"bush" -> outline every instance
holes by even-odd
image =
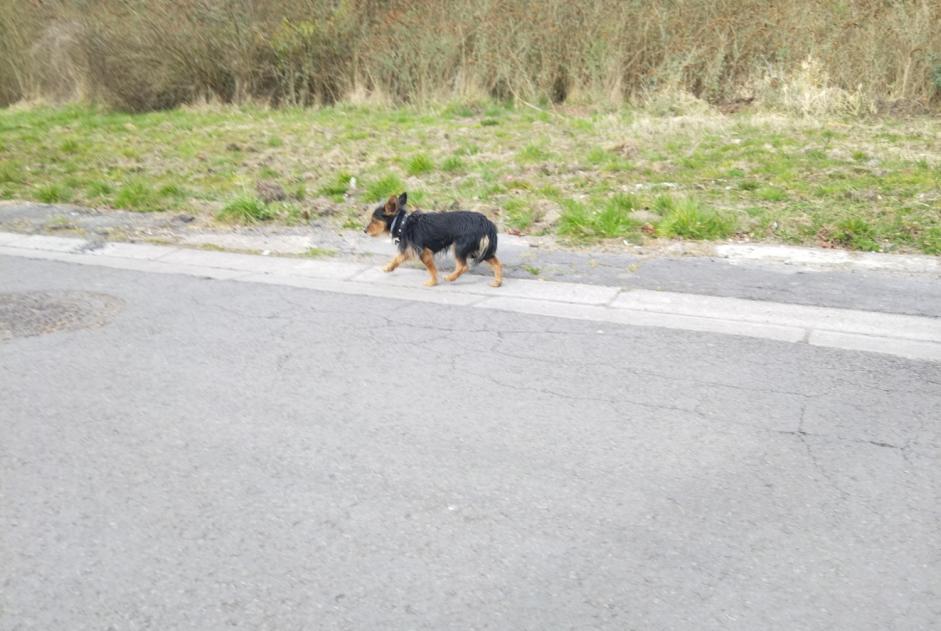
[[[863,113],[876,104],[904,101],[924,106],[941,101],[941,4],[931,0],[819,2],[800,0],[768,6],[766,0],[653,0],[649,2],[544,0],[279,0],[203,0],[199,2],[120,0],[74,3],[0,0],[0,104],[28,97],[86,97],[131,110],[166,108],[208,97],[225,101],[263,100],[286,105],[333,103],[354,94],[374,94],[400,102],[477,101],[480,97],[548,104],[574,99],[618,102],[634,98],[729,102],[745,93],[806,114],[835,110]],[[488,114],[488,125],[500,122]]]

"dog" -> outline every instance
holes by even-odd
[[[484,260],[493,268],[494,276],[491,286],[499,288],[502,284],[502,264],[496,256],[498,239],[496,226],[481,213],[466,211],[426,213],[406,210],[407,194],[403,192],[399,197],[391,196],[386,203],[375,208],[363,232],[374,237],[390,234],[400,252],[383,268],[385,272],[392,272],[413,255],[418,256],[429,272],[431,278],[423,284],[430,287],[438,284],[437,270],[434,261],[434,255],[452,246],[456,262],[454,272],[444,277],[452,283],[468,270],[468,258],[472,258],[475,265]]]

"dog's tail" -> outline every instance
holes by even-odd
[[[486,228],[478,243],[476,254],[474,256],[474,265],[478,264],[491,258],[495,255],[497,248],[498,240],[496,227],[493,223],[488,221]]]

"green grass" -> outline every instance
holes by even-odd
[[[112,186],[106,182],[98,180],[92,180],[87,183],[85,187],[88,195],[94,198],[102,198],[110,195],[113,191]]]
[[[506,202],[503,209],[506,216],[506,224],[515,229],[522,231],[528,229],[535,221],[535,213],[531,205],[525,200],[518,198],[513,198]]]
[[[630,217],[630,213],[638,208],[638,200],[632,196],[619,194],[602,201],[588,204],[569,199],[563,203],[563,211],[560,219],[559,230],[560,234],[578,239],[636,237],[641,224]]]
[[[241,221],[271,220],[295,225],[320,212],[337,226],[361,227],[364,208],[406,189],[407,178],[420,178],[420,190],[408,190],[411,199],[426,203],[429,210],[451,206],[496,213],[503,228],[533,234],[554,233],[583,242],[606,238],[641,239],[643,234],[630,213],[646,209],[665,218],[656,224],[663,236],[703,239],[724,238],[737,232],[750,239],[814,245],[824,240],[837,247],[938,253],[941,225],[941,117],[827,121],[741,115],[696,114],[677,120],[634,109],[576,111],[544,105],[546,111],[477,102],[422,109],[343,105],[304,110],[243,107],[192,108],[135,115],[76,106],[0,108],[0,198],[153,211],[179,209],[209,217],[254,189],[258,180],[277,180],[288,192],[289,200],[247,213],[230,212]],[[560,204],[561,216],[544,220],[538,208]]]
[[[5,160],[0,163],[0,183],[22,183],[25,178],[25,174],[22,165],[11,160]]]
[[[397,195],[406,190],[405,186],[401,179],[395,174],[385,174],[378,179],[371,182],[366,186],[365,199],[369,202],[375,202],[384,200],[393,195]]]
[[[838,222],[832,234],[832,242],[853,249],[865,251],[879,251],[880,247],[875,240],[877,237],[875,229],[866,220],[859,217],[849,217]]]
[[[36,199],[42,202],[51,204],[56,203],[62,203],[69,202],[72,198],[72,191],[68,188],[62,185],[53,183],[42,186],[35,191]]]
[[[145,212],[151,212],[164,210],[168,207],[163,196],[143,179],[135,179],[124,184],[117,192],[114,198],[114,206],[123,209]]]
[[[929,228],[919,240],[919,244],[925,253],[935,255],[941,255],[941,226],[934,226]]]
[[[312,247],[304,252],[303,256],[309,258],[318,258],[331,257],[337,254],[336,250],[329,248]]]
[[[551,153],[539,145],[529,144],[518,152],[516,158],[519,163],[532,163],[543,162],[551,158]]]
[[[695,199],[686,197],[663,204],[664,217],[657,227],[657,231],[661,236],[697,240],[726,238],[734,234],[736,226],[734,218],[726,214],[705,208]]]
[[[260,200],[254,197],[242,196],[231,201],[223,207],[223,209],[217,213],[216,218],[223,222],[242,224],[251,224],[263,221],[267,221],[274,218],[274,213]]]
[[[78,141],[71,139],[66,139],[60,146],[60,151],[67,154],[74,154],[79,152],[81,147]]]
[[[596,168],[613,172],[631,170],[632,164],[620,156],[612,152],[599,147],[594,147],[588,153],[586,157],[586,163]]]
[[[768,188],[760,189],[757,194],[758,198],[765,201],[774,202],[783,201],[787,199],[787,193],[779,188]]]
[[[452,155],[446,159],[442,164],[442,170],[448,173],[454,173],[463,172],[465,169],[465,164],[459,155]]]
[[[334,178],[319,188],[319,193],[328,197],[337,202],[341,202],[349,189],[350,181],[353,176],[349,172],[341,171],[334,176]],[[297,199],[303,199],[301,196]]]
[[[406,171],[408,175],[416,176],[426,174],[432,172],[434,169],[434,164],[428,156],[424,154],[418,154],[409,159],[406,165]]]

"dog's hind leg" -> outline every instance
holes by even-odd
[[[390,261],[382,270],[386,272],[391,272],[395,270],[399,265],[409,258],[409,254],[407,250],[406,252],[400,253]]]
[[[494,271],[494,280],[490,283],[492,287],[500,287],[502,284],[502,278],[503,274],[502,269],[502,263],[494,256],[486,260],[490,264]]]
[[[456,280],[469,269],[466,260],[461,258],[456,257],[455,269],[453,273],[445,277],[450,283]]]
[[[438,284],[437,273],[434,261],[434,254],[430,249],[426,248],[421,253],[420,259],[427,268],[431,278],[423,284],[430,287]]]

